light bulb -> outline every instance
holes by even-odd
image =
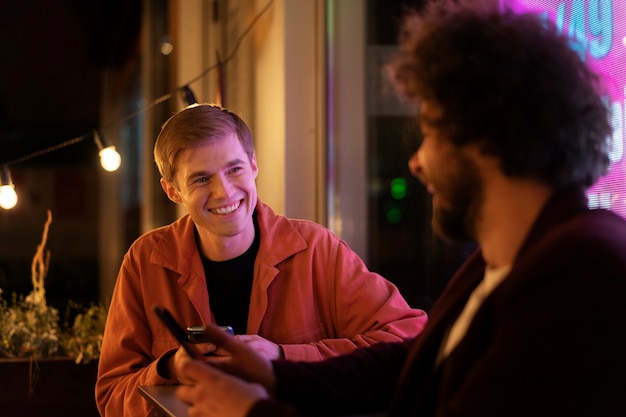
[[[104,148],[99,151],[100,161],[101,165],[105,170],[110,172],[115,171],[120,167],[121,163],[121,158],[120,154],[116,151],[115,146],[109,146]]]
[[[162,54],[167,56],[168,55],[173,51],[174,47],[172,43],[171,39],[169,35],[164,35],[164,36],[161,43],[160,49]]]
[[[8,185],[4,185],[0,186],[0,207],[7,209],[11,209],[15,207],[17,203],[18,199],[17,195],[14,188],[13,183]]]
[[[7,209],[12,209],[16,205],[18,200],[11,177],[10,171],[8,165],[4,164],[0,172],[0,207]]]
[[[99,150],[100,161],[101,165],[105,170],[110,172],[115,171],[120,167],[121,163],[121,158],[120,154],[116,151],[115,146],[109,145],[108,144],[103,136],[99,132],[94,130],[94,140]]]

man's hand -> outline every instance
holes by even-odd
[[[181,345],[176,352],[167,358],[166,363],[166,370],[169,377],[182,383],[186,383],[181,376],[181,368],[183,363],[190,357],[184,348]],[[199,356],[204,357],[213,353],[215,349],[215,345],[208,343],[199,343],[192,346],[193,349],[197,352]]]
[[[283,358],[284,356],[283,352],[280,346],[258,335],[238,335],[234,337],[238,340],[245,343],[268,360],[273,360]]]
[[[255,351],[258,347],[253,344],[249,344],[236,338],[224,332],[214,325],[207,325],[205,329],[205,335],[208,343],[214,345],[216,349],[213,356],[207,356],[203,359],[208,363],[227,373],[237,376],[249,382],[260,383],[270,395],[274,392],[275,384],[275,378],[271,361],[265,352],[261,353]],[[272,343],[259,337],[257,341],[259,343],[266,342],[265,349]],[[185,379],[185,374],[181,372],[181,377]]]
[[[177,397],[190,405],[188,412],[189,417],[199,417],[226,416],[241,417],[246,416],[253,405],[260,399],[268,398],[268,393],[260,384],[247,382],[221,371],[213,366],[187,357],[183,362],[180,369],[182,375],[189,385],[182,385],[175,390]]]

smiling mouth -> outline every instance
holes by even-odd
[[[209,212],[216,214],[225,215],[229,214],[233,212],[239,208],[241,204],[241,201],[238,201],[234,203],[225,207],[218,208],[214,209],[210,209]]]

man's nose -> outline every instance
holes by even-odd
[[[214,182],[214,186],[212,192],[215,198],[219,198],[226,199],[231,195],[234,188],[232,183],[227,177],[223,176],[217,176]]]
[[[414,152],[414,153],[409,159],[408,163],[409,169],[412,175],[418,178],[421,178],[422,173],[422,169],[421,165],[419,161],[419,149]]]

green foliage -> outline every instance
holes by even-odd
[[[85,310],[79,305],[72,303],[72,306],[82,312],[75,315],[72,326],[66,323],[65,327],[67,330],[62,337],[64,349],[68,356],[75,360],[76,363],[86,363],[99,358],[102,343],[103,335],[108,309],[108,302],[101,302],[97,304],[92,304]]]
[[[59,337],[60,331],[58,310],[45,304],[34,302],[29,298],[13,294],[11,304],[0,298],[0,357],[43,357],[56,355],[60,347]]]
[[[55,356],[69,356],[77,363],[86,363],[99,358],[100,351],[108,307],[108,303],[101,302],[85,308],[75,303],[69,302],[75,313],[61,327],[58,310],[46,304],[45,299],[34,297],[32,293],[25,297],[13,294],[10,302],[3,298],[0,290],[0,358],[18,358],[29,357],[34,359]]]

